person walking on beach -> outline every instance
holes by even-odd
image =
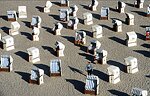
[[[91,63],[92,62],[88,62],[88,64],[86,66],[86,70],[88,74],[88,75],[92,75],[93,67]]]

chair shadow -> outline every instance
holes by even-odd
[[[60,2],[50,2],[58,6],[60,6]]]
[[[72,84],[76,90],[84,94],[84,90],[85,84],[84,82],[72,79],[66,79],[66,82],[68,82]]]
[[[64,28],[69,29],[67,27],[67,23],[60,22],[62,23],[60,24],[62,24]]]
[[[111,92],[110,93],[116,96],[131,96],[129,95],[128,94],[117,90],[112,89],[107,91]]]
[[[23,35],[30,40],[32,40],[32,35],[29,33],[25,32],[20,32],[22,36]]]
[[[86,57],[84,58],[92,62],[93,64],[94,62],[94,56],[90,55],[92,54],[84,53],[77,53],[80,55],[84,57]]]
[[[19,56],[23,59],[27,61],[28,61],[28,54],[22,51],[19,51],[14,53]]]
[[[84,24],[84,20],[79,18],[77,19],[79,19],[79,23]]]
[[[6,21],[8,21],[8,20],[7,16],[3,15],[1,15],[0,18],[1,18]]]
[[[123,40],[119,38],[114,36],[115,37],[110,37],[108,38],[119,43],[123,45],[126,45],[125,40]]]
[[[141,50],[132,50],[134,51],[145,56],[146,57],[150,57],[150,52],[149,51]]]
[[[38,68],[43,69],[44,70],[44,74],[48,76],[50,76],[50,67],[46,65],[42,64],[32,64]]]
[[[150,78],[150,75],[144,75],[149,78]]]
[[[145,36],[143,34],[137,33],[135,34],[137,34],[137,38],[138,38],[145,41]]]
[[[38,11],[43,12],[44,8],[45,7],[38,6],[34,7],[38,9]]]
[[[134,4],[128,3],[125,4],[129,6],[131,7],[134,7]]]
[[[117,12],[118,12],[118,10],[114,8],[109,7],[110,11]]]
[[[106,25],[102,24],[99,25],[101,26],[108,29],[112,31],[114,31],[114,29]]]
[[[81,70],[74,68],[70,66],[68,66],[71,70],[72,71],[75,73],[78,73],[84,76],[86,76]]]
[[[54,18],[52,19],[59,20],[60,20],[60,17],[58,15],[54,15],[50,14],[48,15]]]
[[[80,50],[84,51],[82,52],[87,52],[87,47],[85,46],[80,46]]]
[[[98,14],[92,13],[92,16],[96,19],[100,20],[100,15]]]
[[[7,34],[9,34],[9,29],[11,28],[9,28],[5,26],[0,28]]]
[[[25,72],[15,71],[15,73],[19,74],[23,80],[27,82],[28,83],[29,83],[30,75],[30,74]]]
[[[116,18],[111,18],[112,20],[116,19],[114,20],[119,20],[120,21],[124,24],[126,24],[126,22],[120,19]]]
[[[149,25],[140,25],[140,27],[144,28],[149,27]]]
[[[43,29],[46,29],[46,31],[53,34],[54,35],[52,31],[52,28],[42,26]]]
[[[70,42],[74,44],[75,38],[71,36],[60,36],[62,37],[69,41]]]
[[[141,11],[130,11],[136,13],[141,16],[145,16],[146,18],[146,13]]]
[[[91,37],[93,36],[92,32],[85,30],[79,30],[82,31],[86,32],[86,36],[87,34],[90,38]]]
[[[30,22],[26,21],[22,21],[25,25],[26,26],[29,28],[30,28]]]
[[[122,64],[119,62],[113,60],[110,60],[106,62],[110,65],[113,65],[119,67],[119,68],[121,71],[126,73],[126,66]]]
[[[109,76],[105,73],[95,69],[93,69],[93,75],[96,75],[97,76],[102,80],[106,82],[109,82]]]
[[[150,44],[142,44],[141,46],[145,47],[146,48],[150,48]]]
[[[56,52],[55,51],[52,47],[46,46],[42,46],[43,49],[48,51],[55,56],[56,56]]]
[[[91,11],[87,5],[80,4],[80,6],[84,7],[83,8]]]

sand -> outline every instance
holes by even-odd
[[[10,54],[14,59],[12,72],[0,72],[0,96],[84,96],[84,87],[86,76],[85,67],[88,61],[92,61],[93,56],[86,54],[86,48],[89,44],[90,40],[96,39],[91,37],[91,25],[82,25],[82,18],[83,20],[82,14],[85,12],[89,12],[93,14],[93,18],[94,24],[92,25],[98,24],[103,26],[103,38],[98,39],[102,44],[101,48],[102,48],[108,51],[107,65],[94,64],[93,62],[94,70],[93,74],[98,76],[100,79],[100,89],[99,87],[100,94],[97,96],[110,96],[114,95],[119,96],[126,96],[131,95],[131,89],[134,87],[142,88],[150,92],[150,42],[145,40],[145,27],[150,25],[150,19],[142,15],[146,12],[148,4],[150,4],[150,1],[145,0],[144,7],[145,8],[139,9],[132,6],[134,0],[120,0],[128,3],[126,7],[125,11],[131,13],[135,15],[135,26],[129,26],[124,23],[126,16],[125,14],[121,14],[115,11],[117,4],[117,0],[98,0],[99,4],[96,12],[92,12],[84,7],[90,4],[90,0],[70,0],[70,5],[76,4],[79,8],[77,15],[80,20],[80,22],[78,26],[78,30],[85,30],[87,34],[87,42],[85,46],[80,47],[74,45],[74,41],[75,31],[66,28],[66,24],[64,22],[63,24],[65,28],[61,31],[62,35],[58,36],[53,35],[50,30],[54,26],[54,22],[59,21],[59,11],[58,11],[61,7],[56,3],[60,0],[52,0],[53,4],[52,8],[50,13],[43,13],[38,10],[44,6],[45,6],[46,0],[1,0],[0,3],[1,16],[0,21],[1,32],[2,36],[6,36],[8,34],[7,29],[10,28],[10,23],[5,18],[7,10],[18,10],[18,5],[23,5],[27,6],[28,19],[18,19],[17,21],[21,24],[20,33],[19,35],[13,36],[15,40],[15,49],[11,51],[6,51],[0,48],[0,54]],[[51,59],[59,58],[54,53],[55,41],[60,41],[66,45],[65,53],[65,57],[61,57],[62,63],[62,77],[49,77],[49,63]],[[42,20],[40,38],[40,42],[32,42],[31,37],[32,29],[28,27],[31,21],[32,15],[37,15],[41,16]],[[30,74],[31,68],[34,67],[43,68],[45,72],[44,79],[44,84],[38,85],[29,84],[28,81]],[[108,83],[107,78],[107,66],[114,65],[119,67],[121,71],[121,82],[116,84],[112,84]],[[127,56],[132,56],[138,59],[139,72],[134,74],[129,74],[124,71],[125,67],[124,58],[129,57]],[[41,61],[35,64],[30,63],[26,60],[27,56],[27,48],[34,47],[40,48],[40,53]],[[129,48],[125,45],[126,32],[134,31],[138,34],[138,39],[137,46]],[[98,15],[102,6],[108,6],[111,8],[110,15],[110,19],[105,21],[106,20],[99,20]],[[112,18],[117,18],[123,22],[123,33],[117,33],[112,30],[113,25],[112,22]]]

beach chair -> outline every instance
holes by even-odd
[[[54,59],[50,61],[50,76],[55,76],[53,77],[57,76],[61,76],[62,73],[61,68],[61,60],[59,59]]]
[[[16,11],[10,10],[12,11],[7,11],[7,15],[8,21],[17,21],[17,16]]]
[[[75,44],[79,45],[83,45],[86,44],[86,33],[83,31],[76,31],[75,36]]]
[[[42,69],[37,68],[33,68],[32,70],[31,68],[31,73],[29,81],[29,83],[33,84],[37,84],[40,85],[44,83],[43,77],[44,75],[44,70]]]
[[[65,7],[69,7],[69,0],[60,0],[60,6]]]
[[[27,18],[27,13],[26,6],[18,6],[18,17],[21,18]]]
[[[39,36],[40,32],[39,28],[35,27],[34,27],[32,31],[33,32],[32,35],[33,41],[39,41]]]
[[[119,13],[124,13],[125,11],[126,4],[124,2],[118,1],[118,4],[117,9]]]
[[[96,0],[92,0],[91,4],[88,6],[91,11],[97,11],[98,1]]]
[[[64,21],[69,21],[69,10],[67,9],[61,9],[59,10],[60,12],[60,21],[66,22]]]
[[[85,88],[84,92],[85,94],[98,95],[99,93],[99,80],[98,76],[91,75],[87,75],[86,80]]]
[[[46,6],[44,8],[44,13],[49,13],[50,11],[50,7],[51,9],[52,5],[51,1],[46,1]]]
[[[35,27],[40,28],[41,28],[41,24],[42,20],[40,16],[33,16],[32,19],[31,24],[31,28]]]
[[[11,72],[13,69],[13,65],[12,67],[13,61],[13,59],[11,55],[1,55],[0,69],[0,71]]]
[[[137,34],[133,31],[131,32],[127,32],[126,35],[126,45],[129,47],[137,46]]]
[[[138,68],[137,58],[129,56],[130,57],[125,58],[124,60],[127,67],[127,68],[126,72],[129,73],[133,74],[139,71]]]
[[[2,37],[2,41],[1,39],[3,46],[1,47],[7,51],[9,51],[15,49],[14,44],[14,38],[12,36],[9,35]]]
[[[126,13],[127,18],[126,18],[125,22],[129,25],[134,25],[134,15],[130,13]]]
[[[96,63],[102,64],[106,64],[107,62],[107,54],[108,54],[106,50],[100,49],[98,49],[97,48],[95,57]]]
[[[135,7],[139,8],[143,8],[143,5],[145,0],[135,0],[134,5]]]
[[[55,25],[52,30],[53,31],[55,35],[61,35],[61,31],[63,27],[63,25],[62,24],[58,22],[59,23],[55,23]]]
[[[73,7],[72,5],[69,9],[69,15],[74,17],[78,16],[76,14],[78,10],[78,8],[75,4]]]
[[[150,40],[150,27],[146,27],[146,40]]]
[[[27,49],[28,54],[29,58],[28,56],[28,61],[32,63],[35,63],[40,61],[40,56],[39,49],[35,47],[31,47]]]
[[[102,26],[98,25],[93,25],[92,28],[92,37],[95,38],[101,38],[102,36],[102,31],[103,33],[102,28]]]
[[[150,17],[150,3],[149,6],[147,8],[147,15],[145,16]]]
[[[90,44],[87,48],[87,53],[92,53],[90,54],[96,55],[96,50],[100,48],[101,44],[98,40],[92,40],[91,39]]]
[[[101,20],[108,20],[109,18],[109,7],[104,6],[101,8],[100,19]]]
[[[115,84],[119,82],[120,82],[120,71],[119,67],[117,67],[112,65],[107,68],[107,69],[109,77],[109,83]]]
[[[78,22],[79,24],[79,19],[77,17],[73,17],[73,18],[69,20],[68,25],[67,23],[68,28],[73,29],[71,30],[76,30],[77,28]]]
[[[20,33],[19,31],[20,27],[20,25],[16,20],[15,22],[11,22],[11,29],[9,29],[9,35],[16,35]]]
[[[114,31],[118,32],[122,32],[122,22],[118,20],[115,20],[114,18],[113,23],[113,27]]]
[[[138,88],[134,87],[136,88],[132,88],[131,93],[133,94],[130,96],[148,96],[148,91],[146,90],[140,89],[142,88]]]
[[[58,57],[63,57],[64,55],[65,45],[62,43],[58,41],[57,40],[55,44],[56,48],[56,53]]]
[[[93,24],[93,17],[91,13],[87,12],[85,13],[83,13],[83,17],[84,23],[85,25],[89,25]]]

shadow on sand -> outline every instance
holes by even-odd
[[[129,95],[128,94],[117,90],[112,89],[107,91],[111,92],[110,93],[116,96],[131,96]]]
[[[46,46],[42,46],[43,49],[48,51],[55,56],[56,56],[56,52],[55,51],[52,47]]]
[[[70,79],[66,79],[67,82],[71,83],[74,87],[75,89],[84,94],[84,91],[85,83],[81,81]]]
[[[27,53],[22,51],[17,51],[19,52],[14,53],[19,56],[23,59],[27,61],[28,61],[28,54]]]
[[[70,66],[68,66],[74,73],[78,73],[83,75],[86,76],[81,70],[74,68]]]
[[[28,83],[29,83],[30,75],[29,73],[19,71],[15,71],[15,73],[19,74],[23,80],[27,82]]]

